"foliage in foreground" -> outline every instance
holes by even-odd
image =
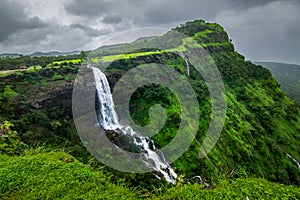
[[[129,199],[138,195],[121,184],[116,185],[111,183],[109,175],[101,171],[94,172],[88,167],[76,160],[71,156],[62,152],[41,153],[34,155],[26,155],[22,157],[13,157],[1,156],[0,167],[0,199],[55,199],[59,198],[70,199],[97,199],[100,197],[103,199]]]
[[[136,188],[130,188],[124,184],[124,180],[119,180],[113,184],[111,175],[103,170],[93,171],[90,166],[82,164],[73,157],[63,152],[52,152],[48,153],[28,153],[18,157],[16,156],[12,157],[5,155],[0,155],[0,199],[118,199],[142,199],[146,198],[157,199],[246,199],[247,196],[250,199],[300,199],[300,189],[293,186],[286,186],[268,182],[262,179],[238,179],[234,181],[223,181],[214,189],[205,189],[203,185],[195,184],[178,184],[168,189],[162,188],[156,188],[151,192],[141,192]]]
[[[159,197],[156,197],[156,199],[229,199],[246,199],[248,196],[248,199],[300,199],[300,189],[293,186],[285,186],[275,183],[271,183],[263,179],[257,179],[249,178],[247,179],[238,179],[232,182],[228,181],[224,181],[219,184],[215,189],[203,189],[203,186],[197,184],[191,185],[185,185],[181,187],[176,187],[169,189],[166,193]]]
[[[2,122],[4,123],[0,122],[0,153],[2,154],[13,155],[21,153],[21,152],[27,145],[20,141],[17,132],[10,128],[14,126],[11,122],[7,121]]]

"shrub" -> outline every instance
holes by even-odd
[[[0,153],[8,154],[9,155],[20,154],[25,147],[27,146],[19,140],[18,133],[10,128],[14,126],[11,122],[7,121],[2,122],[4,123],[0,123]]]

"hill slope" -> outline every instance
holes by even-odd
[[[300,104],[300,66],[298,65],[294,65],[281,63],[267,62],[255,62],[265,67],[270,70],[272,74],[276,79],[280,83],[282,91],[299,104]]]
[[[264,180],[256,179],[240,179],[230,183],[223,182],[213,190],[203,189],[203,186],[196,184],[183,186],[179,185],[167,189],[157,188],[157,192],[143,194],[136,188],[129,189],[122,178],[116,182],[112,177],[111,174],[102,170],[93,171],[90,167],[79,162],[74,157],[62,152],[51,152],[49,153],[41,153],[27,154],[20,157],[9,157],[0,154],[0,198],[3,199],[94,199],[143,199],[147,198],[156,199],[214,199],[217,197],[222,197],[222,199],[228,199],[237,198],[244,199],[248,196],[251,199],[263,198],[270,199],[280,198],[291,199],[300,199],[300,189],[293,186],[285,186],[268,182]]]

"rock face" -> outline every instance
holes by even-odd
[[[106,130],[105,132],[108,137],[113,140],[116,140],[113,138],[117,138],[122,136],[122,131],[119,129],[115,129],[117,130]]]

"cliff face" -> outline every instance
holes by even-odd
[[[267,69],[254,65],[234,50],[234,47],[225,31],[220,25],[207,23],[202,20],[198,20],[173,29],[191,37],[208,50],[220,72],[226,88],[226,97],[227,105],[225,125],[220,138],[214,149],[203,159],[199,158],[198,153],[209,124],[211,107],[207,88],[200,74],[192,66],[189,81],[197,95],[201,117],[198,132],[195,140],[185,154],[173,164],[177,171],[188,176],[201,175],[210,180],[219,177],[229,177],[256,176],[279,182],[300,184],[298,168],[286,154],[291,154],[295,159],[300,159],[300,120],[299,107],[283,94],[278,84]],[[46,141],[52,145],[57,146],[63,143],[68,143],[68,148],[73,149],[75,154],[79,157],[85,154],[75,146],[81,143],[76,136],[71,117],[71,95],[72,85],[76,72],[76,68],[68,67],[62,67],[57,69],[45,69],[32,73],[24,73],[20,75],[12,75],[1,78],[1,91],[9,84],[18,95],[8,102],[1,103],[1,116],[12,119],[25,142],[32,144]],[[130,110],[132,117],[137,124],[144,125],[150,123],[149,110],[154,104],[160,104],[166,109],[167,117],[167,122],[163,129],[153,138],[158,147],[163,147],[176,135],[180,120],[179,104],[177,98],[166,88],[156,85],[150,85],[140,88],[134,93],[130,102]],[[141,56],[135,51],[137,57],[115,60],[105,72],[112,88],[124,73],[138,65],[146,63],[160,63],[171,67],[183,74],[187,75],[185,63],[182,58],[171,53],[166,53]],[[115,54],[119,49],[114,49]]]

